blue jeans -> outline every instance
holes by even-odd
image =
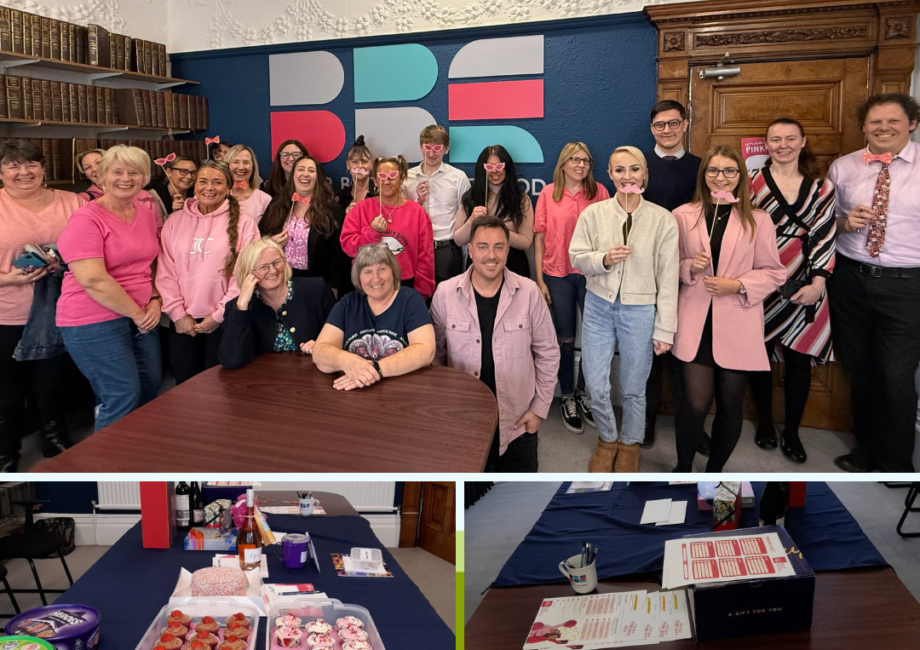
[[[161,375],[160,346],[157,331],[141,335],[131,319],[124,317],[94,324],[61,328],[66,348],[81,372],[90,382],[99,405],[95,426],[96,431],[101,430],[157,396]]]
[[[585,304],[582,337],[583,361],[592,411],[601,438],[608,442],[619,440],[625,444],[643,442],[645,429],[646,385],[654,356],[652,339],[656,309],[655,305],[622,305],[619,299],[611,303],[589,292]],[[623,413],[623,430],[619,437],[611,397],[611,363],[618,343],[620,359],[619,377],[621,390],[624,398]]]
[[[570,274],[564,277],[557,277],[544,274],[543,279],[552,301],[550,306],[556,333],[560,346],[560,363],[558,371],[561,392],[565,396],[573,395],[575,388],[574,383],[574,355],[577,319],[577,313],[584,310],[586,289],[586,277],[580,274]],[[583,368],[579,370],[578,389],[583,392],[585,388],[585,378]]]

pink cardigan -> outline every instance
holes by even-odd
[[[754,210],[753,214],[756,224],[753,240],[750,231],[744,229],[736,210],[732,212],[724,233],[717,276],[741,280],[747,293],[713,298],[705,289],[703,278],[714,274],[711,266],[695,276],[690,273],[694,257],[701,252],[711,253],[706,220],[701,218],[701,204],[683,204],[673,211],[679,227],[680,289],[678,304],[678,325],[672,353],[679,359],[688,363],[696,357],[710,304],[713,312],[713,357],[719,366],[728,369],[746,371],[770,370],[770,366],[764,343],[764,319],[763,300],[785,282],[786,270],[779,257],[773,223],[766,211]]]

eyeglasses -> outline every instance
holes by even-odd
[[[303,156],[303,152],[281,152],[278,157],[283,160],[297,160]]]
[[[191,177],[194,178],[197,176],[197,171],[193,170],[189,170],[181,168],[172,168],[170,171],[176,172],[179,176],[181,178]]]
[[[495,164],[484,163],[484,167],[487,172],[500,171],[504,170],[505,165],[504,161],[499,163]]]
[[[568,159],[575,165],[589,165],[594,161],[590,158],[586,157],[579,157],[573,156]]]
[[[739,172],[739,168],[730,167],[723,169],[712,167],[708,167],[705,171],[705,177],[715,179],[721,174],[727,179],[732,179],[738,176]]]
[[[389,179],[396,179],[399,175],[399,170],[395,170],[390,172],[378,172],[377,175],[378,179],[382,180]]]
[[[435,144],[427,143],[422,146],[427,151],[438,152],[442,151],[444,145],[440,144]]]
[[[662,131],[668,126],[671,130],[675,130],[679,128],[683,121],[679,119],[674,119],[667,121],[661,121],[652,123],[652,127],[657,131]]]
[[[276,259],[270,263],[261,265],[254,269],[254,273],[258,276],[267,274],[271,269],[278,271],[282,270],[284,267],[284,261],[281,259]]]

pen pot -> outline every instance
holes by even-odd
[[[585,594],[593,592],[597,586],[596,561],[591,563],[587,567],[582,567],[582,557],[580,554],[571,557],[566,561],[560,562],[559,567],[560,571],[566,576],[575,592],[579,594]]]

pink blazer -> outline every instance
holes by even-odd
[[[701,217],[701,204],[684,204],[673,211],[679,227],[680,289],[678,304],[678,325],[672,352],[679,359],[688,363],[696,357],[710,304],[713,312],[713,354],[715,362],[722,368],[746,371],[770,370],[770,366],[764,343],[764,319],[763,300],[785,283],[786,270],[779,257],[774,226],[767,212],[754,210],[756,230],[752,241],[750,231],[744,229],[736,210],[732,211],[723,238],[717,276],[741,280],[747,293],[713,298],[705,289],[703,278],[714,274],[711,266],[694,277],[691,273],[693,258],[700,252],[711,252],[706,220]]]

